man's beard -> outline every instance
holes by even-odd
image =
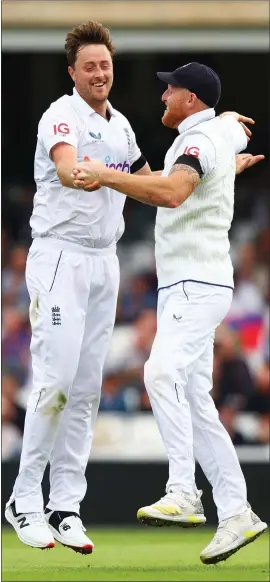
[[[162,118],[162,124],[167,127],[172,128],[174,128],[178,126],[180,122],[179,117],[167,110],[166,110]]]
[[[106,102],[108,97],[106,96],[99,97],[93,96],[91,98],[91,102],[94,103],[98,103],[98,104]]]

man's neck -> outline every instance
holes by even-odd
[[[87,99],[79,92],[77,88],[76,89],[76,90],[81,98],[86,102],[89,107],[95,111],[100,115],[106,119],[108,119],[107,113],[108,105],[107,98],[104,102],[94,101],[96,100],[91,101]]]
[[[106,119],[107,119],[107,100],[106,102],[101,104],[93,103],[89,103],[90,107],[94,110],[100,115]]]
[[[176,130],[179,125],[180,124],[191,117],[198,113],[203,113],[201,112],[205,111],[209,109],[208,107],[199,107],[195,109],[187,115],[186,116],[184,119],[180,119],[175,125],[175,128]]]
[[[215,112],[213,108],[204,108],[206,109],[201,109],[198,111],[194,112],[186,117],[186,118],[179,123],[178,128],[178,132],[181,133],[189,128],[209,119],[211,119],[215,117]]]
[[[107,115],[106,114],[108,105],[107,104],[107,99],[106,102],[98,103],[100,102],[87,102],[88,105],[95,111],[100,115],[106,119],[107,119]]]

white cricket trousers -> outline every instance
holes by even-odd
[[[212,384],[214,331],[228,313],[232,298],[232,290],[229,288],[194,282],[182,282],[174,286],[159,290],[157,332],[149,359],[145,365],[145,384],[169,461],[169,479],[165,490],[176,492],[182,490],[192,495],[197,493],[195,481],[195,456],[213,489],[213,496],[217,509],[219,521],[241,513],[247,508],[247,496],[245,480],[231,439],[219,419],[218,413],[210,393]]]
[[[31,300],[30,309],[30,319],[32,330],[31,350],[33,373],[33,389],[28,401],[19,473],[9,503],[15,499],[16,512],[43,512],[43,500],[41,484],[46,465],[50,460],[50,495],[48,507],[53,510],[79,512],[80,503],[86,492],[87,486],[85,472],[90,452],[94,426],[99,406],[103,367],[114,325],[119,284],[119,264],[115,247],[104,249],[93,249],[51,238],[34,239],[29,252],[26,269],[26,281]]]

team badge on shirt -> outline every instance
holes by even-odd
[[[55,305],[51,308],[52,316],[52,325],[56,326],[57,325],[61,325],[61,312],[60,307]]]

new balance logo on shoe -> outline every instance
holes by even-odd
[[[30,525],[27,521],[26,517],[24,516],[23,516],[18,519],[17,518],[17,523],[20,524],[20,529],[24,528]]]
[[[64,531],[66,531],[72,528],[71,527],[71,526],[66,523],[65,523],[61,526]]]
[[[27,521],[27,519],[24,515],[18,514],[16,513],[15,506],[15,502],[13,502],[10,506],[10,508],[12,512],[13,515],[17,521],[18,524],[20,524],[20,529],[21,529],[30,525]]]

